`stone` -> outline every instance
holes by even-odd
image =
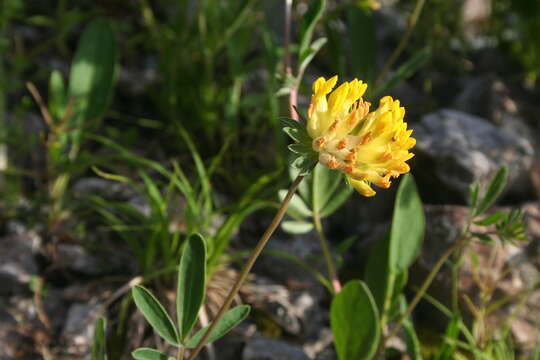
[[[101,307],[97,304],[89,303],[73,303],[70,307],[66,316],[66,320],[63,327],[60,341],[65,344],[64,351],[65,353],[76,354],[80,356],[88,354],[93,343],[94,333],[96,322],[100,312]]]
[[[76,244],[58,244],[58,259],[55,265],[78,273],[91,276],[101,274],[101,269],[103,264],[83,247]]]
[[[296,346],[280,340],[263,337],[255,337],[248,341],[244,349],[242,356],[243,360],[306,360],[310,359],[305,353],[300,346]]]
[[[290,334],[299,336],[308,334],[312,329],[317,328],[321,318],[316,316],[319,302],[317,295],[321,296],[308,288],[290,289],[282,285],[276,283],[269,279],[257,276],[256,280],[243,287],[243,291],[247,302],[251,304],[253,308],[263,312],[264,316],[267,316],[274,322],[284,331]]]
[[[303,345],[304,352],[311,358],[316,359],[337,359],[335,352],[331,346],[333,342],[333,335],[331,329],[327,327],[320,327],[320,328],[315,338],[307,342]]]
[[[130,188],[127,184],[121,182],[95,177],[87,177],[79,179],[75,182],[72,188],[72,193],[79,197],[83,197],[93,195],[97,195],[108,200],[117,200],[121,201],[128,200],[136,194],[134,190]]]
[[[38,248],[41,241],[39,235],[33,232],[28,232],[18,235],[13,235],[1,238],[0,239],[0,295],[10,295],[28,291],[28,284],[37,273],[38,267],[34,257],[34,251]]]
[[[279,231],[272,238],[266,247],[275,253],[268,252],[264,253],[255,265],[255,272],[273,279],[280,283],[293,282],[299,282],[313,285],[318,284],[307,271],[298,271],[302,269],[299,265],[279,254],[286,254],[302,261],[307,261],[311,257],[309,261],[310,266],[324,273],[324,264],[322,258],[319,241],[314,231],[300,235],[289,235]],[[313,261],[314,255],[320,256],[320,262]]]
[[[62,271],[68,271],[80,276],[81,275],[92,277],[101,276],[107,274],[130,274],[136,271],[136,264],[123,247],[108,242],[106,245],[99,248],[87,248],[81,245],[73,243],[60,243],[57,247],[57,254],[54,265],[51,269],[59,269]]]
[[[461,93],[454,100],[451,108],[484,118],[496,124],[502,124],[504,118],[509,115],[518,115],[518,107],[515,101],[511,98],[509,89],[500,79],[492,75],[482,75],[484,76],[466,77],[462,80],[463,86]]]
[[[318,355],[315,359],[318,360],[338,360],[337,354],[333,348],[327,348]]]
[[[467,202],[470,186],[476,183],[487,183],[500,167],[506,166],[509,171],[509,179],[506,191],[510,194],[520,194],[531,191],[525,184],[529,183],[529,172],[534,154],[533,146],[527,140],[496,127],[484,119],[451,109],[445,109],[425,115],[420,122],[412,126],[417,143],[413,151],[416,155],[411,164],[416,179],[424,199],[429,199],[436,203],[462,204]]]

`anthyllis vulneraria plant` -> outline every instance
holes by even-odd
[[[320,76],[312,85],[313,94],[308,111],[307,125],[291,120],[285,120],[286,126],[284,130],[297,142],[289,147],[292,151],[299,155],[293,164],[301,169],[302,173],[307,173],[318,162],[330,169],[341,171],[345,174],[347,180],[361,195],[370,197],[376,194],[370,184],[383,188],[390,187],[392,179],[411,170],[406,162],[415,155],[409,151],[417,141],[411,137],[412,130],[407,130],[407,124],[404,120],[405,108],[401,106],[399,100],[394,100],[389,96],[382,98],[378,107],[374,112],[369,112],[371,104],[362,99],[368,85],[356,79],[342,84],[333,91],[339,77],[335,76],[327,80]]]
[[[253,250],[245,265],[215,318],[187,360],[194,360],[222,318],[247,277],[252,267],[271,236],[281,221],[294,194],[303,179],[319,162],[324,166],[344,173],[349,183],[363,196],[375,196],[375,192],[371,187],[371,183],[383,188],[389,188],[391,179],[407,172],[411,169],[406,163],[413,155],[408,150],[415,145],[415,139],[410,137],[412,130],[407,130],[407,124],[403,121],[406,110],[390,97],[383,98],[377,110],[369,113],[370,104],[362,99],[368,85],[356,79],[342,84],[332,92],[337,82],[337,75],[327,80],[321,77],[314,82],[312,99],[308,111],[308,121],[300,122],[290,119],[285,120],[284,131],[296,141],[288,148],[298,155],[292,165],[301,170],[287,192],[274,218]]]

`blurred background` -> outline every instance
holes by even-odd
[[[427,214],[427,232],[422,253],[409,276],[411,289],[425,277],[437,255],[453,241],[465,218],[470,185],[487,182],[503,165],[509,169],[509,182],[498,206],[522,209],[530,242],[501,249],[500,266],[513,265],[513,271],[499,282],[498,294],[518,298],[519,312],[505,302],[504,314],[514,314],[509,331],[519,354],[526,354],[538,344],[540,245],[540,1],[534,0],[363,0],[293,1],[289,47],[294,77],[285,75],[285,0],[215,0],[76,0],[0,0],[0,359],[84,359],[93,341],[93,323],[100,314],[108,318],[110,359],[127,358],[136,346],[165,346],[153,337],[128,297],[129,281],[140,276],[165,299],[174,293],[173,273],[185,235],[197,230],[212,239],[212,277],[206,303],[211,316],[234,278],[239,260],[255,244],[279,203],[278,191],[289,186],[287,138],[281,129],[280,117],[289,117],[288,94],[298,88],[298,113],[304,117],[311,97],[311,84],[317,77],[339,75],[340,81],[361,78],[370,85],[366,97],[376,106],[380,97],[390,95],[400,100],[417,141],[411,165]],[[328,293],[297,261],[324,268],[313,227],[292,220],[270,243],[270,252],[261,259],[242,297],[256,309],[246,322],[207,356],[211,359],[335,359],[328,333]],[[355,194],[322,223],[337,256],[342,279],[362,277],[367,249],[388,231],[397,185],[368,199]],[[446,319],[427,303],[414,314],[427,355],[435,342],[431,334],[444,330]],[[445,301],[447,275],[443,273],[434,286],[432,296]],[[476,284],[463,280],[459,289],[473,295]],[[309,31],[314,41],[306,54],[303,40]],[[483,247],[469,250],[482,258]]]

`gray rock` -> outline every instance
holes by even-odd
[[[58,249],[58,262],[56,265],[66,269],[86,275],[94,276],[99,274],[102,272],[103,264],[83,247],[76,244],[59,244]]]
[[[315,359],[318,360],[337,360],[338,358],[336,353],[334,349],[332,348],[327,348],[318,355]]]
[[[324,273],[324,264],[322,258],[319,242],[314,231],[309,233],[300,235],[286,235],[279,232],[272,237],[266,248],[276,251],[274,253],[266,252],[255,265],[257,273],[270,277],[280,283],[291,281],[314,283],[313,278],[308,272],[304,271],[300,266],[284,256],[280,256],[280,253],[288,255],[303,261],[307,261],[314,268]],[[316,256],[320,256],[320,262],[314,261]]]
[[[467,201],[470,186],[476,182],[486,183],[500,167],[505,166],[509,168],[509,183],[507,187],[508,191],[521,194],[529,189],[524,184],[528,184],[528,171],[531,165],[534,151],[529,141],[496,127],[484,119],[455,110],[446,109],[424,116],[420,123],[413,125],[414,135],[417,140],[417,145],[413,150],[417,155],[412,167],[420,183],[419,189],[426,191],[435,190],[429,194],[436,202],[463,203]]]
[[[316,336],[313,340],[306,342],[303,346],[305,353],[311,358],[320,360],[323,359],[329,360],[337,359],[336,353],[331,345],[333,341],[333,336],[332,332],[330,328],[321,326]]]
[[[243,290],[248,303],[268,316],[285,331],[290,334],[297,335],[304,335],[320,325],[322,326],[320,316],[315,316],[321,311],[317,311],[319,301],[318,296],[322,293],[308,289],[299,289],[291,290],[284,286],[271,281],[271,280],[259,277],[255,281],[245,286]]]
[[[0,295],[9,295],[25,291],[29,282],[33,276],[37,274],[38,268],[34,258],[34,250],[38,247],[41,240],[37,234],[32,232],[29,232],[18,235],[8,236],[0,239]]]
[[[257,337],[250,340],[246,345],[243,352],[242,359],[245,360],[307,360],[311,359],[304,353],[301,347],[290,344],[280,340],[261,337]]]
[[[82,178],[76,181],[72,188],[72,192],[77,196],[81,197],[93,195],[97,195],[109,200],[128,200],[136,194],[134,190],[124,183],[121,182],[94,177],[85,177],[87,178]]]
[[[502,124],[504,117],[508,115],[517,115],[518,111],[516,102],[511,98],[509,90],[505,84],[495,76],[489,75],[485,75],[471,78],[467,77],[463,79],[463,88],[461,92],[453,102],[452,107],[458,110],[487,119],[496,124]]]
[[[67,353],[81,356],[89,353],[93,340],[95,326],[99,313],[100,307],[98,304],[84,303],[73,303],[69,309],[67,314],[66,319],[61,335],[61,341],[64,345],[65,343],[64,352]]]

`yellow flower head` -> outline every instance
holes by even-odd
[[[352,186],[363,196],[373,196],[376,192],[372,189],[371,183],[383,188],[389,188],[391,178],[407,173],[410,169],[406,162],[415,155],[409,152],[417,141],[411,137],[412,130],[407,130],[407,125],[404,121],[405,110],[398,100],[394,100],[389,96],[382,98],[377,110],[369,113],[370,103],[361,99],[368,85],[356,79],[350,82],[345,82],[332,92],[337,82],[337,75],[327,80],[321,77],[313,83],[313,93],[310,106],[308,110],[307,132],[313,140],[312,145],[314,151],[318,152],[319,162],[326,167],[343,172]]]

